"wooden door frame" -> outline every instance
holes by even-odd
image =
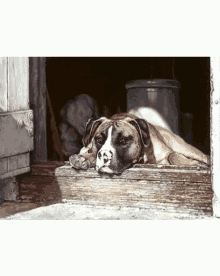
[[[42,162],[47,161],[47,142],[46,119],[46,111],[47,107],[46,100],[46,57],[29,57],[29,81],[30,107],[34,112],[34,149],[31,155],[31,163]]]
[[[34,110],[34,129],[35,133],[34,138],[34,149],[31,159],[32,163],[41,162],[47,161],[47,142],[46,119],[46,93],[45,95],[46,87],[46,57],[29,57],[30,83],[30,108]],[[211,121],[211,148],[212,170],[212,186],[214,194],[213,199],[213,215],[220,218],[220,188],[219,181],[220,177],[219,146],[220,137],[219,132],[220,110],[219,104],[220,100],[219,95],[219,89],[220,83],[219,79],[220,67],[220,57],[210,57],[210,69],[211,91],[210,101]]]

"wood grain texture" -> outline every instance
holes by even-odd
[[[26,172],[30,170],[29,153],[27,153],[33,149],[33,114],[32,110],[29,110],[29,66],[27,57],[9,57],[9,58],[0,58],[0,138],[0,179],[4,179],[12,177],[20,173]]]
[[[45,58],[31,57],[30,59],[29,57],[30,79],[29,87],[30,91],[30,100],[31,108],[34,112],[34,145],[33,158],[32,162],[47,161],[47,154],[46,119],[46,81],[45,62]]]
[[[1,198],[8,201],[16,201],[18,196],[18,182],[16,178],[14,177],[8,177],[10,178],[0,179],[0,198]]]
[[[61,166],[62,162],[46,162],[32,166],[31,178],[22,180],[21,186],[22,198],[22,202],[28,202],[32,203],[37,202],[70,201],[77,205],[94,206],[113,206],[123,208],[136,208],[149,210],[160,216],[164,213],[175,214],[176,217],[187,216],[212,216],[212,198],[213,194],[211,184],[211,173],[209,169],[181,166],[183,167],[162,165],[137,165],[139,168],[132,168],[125,171],[119,176],[112,176],[98,174],[93,168],[86,171],[82,170],[78,171],[70,167],[67,161],[65,166]]]
[[[46,98],[46,58],[42,57],[40,58],[39,59],[39,85],[38,104],[38,110],[39,114],[38,115],[40,119],[41,120],[39,126],[38,124],[39,133],[38,137],[40,146],[39,151],[40,151],[41,161],[46,161],[47,159],[47,141],[46,122],[46,109],[47,105]]]
[[[1,136],[0,143],[0,158],[6,157],[18,154],[27,152],[33,150],[33,134],[30,134],[30,130],[33,129],[33,123],[31,119],[30,121],[29,115],[34,115],[31,109],[26,111],[10,112],[0,114],[0,138]],[[19,126],[19,122],[22,122],[21,126]]]
[[[24,167],[26,168],[21,168],[16,170],[5,173],[0,175],[0,179],[3,179],[19,175],[26,173],[30,171],[30,167]]]
[[[7,81],[7,63],[8,61],[6,57],[0,57],[0,113],[3,112],[7,112],[8,110],[7,94],[8,90]]]
[[[16,111],[25,110],[29,109],[29,66],[28,57],[9,57],[8,60],[8,111]]]
[[[58,167],[55,172],[56,177],[63,176],[63,177],[68,176],[76,177],[95,178],[118,179],[130,179],[143,180],[180,181],[188,181],[206,183],[211,183],[211,174],[210,170],[197,170],[195,166],[194,169],[189,167],[185,167],[181,168],[176,166],[172,166],[168,167],[169,166],[153,165],[145,165],[140,168],[132,168],[125,170],[121,175],[115,176],[117,175],[111,176],[103,174],[99,174],[97,171],[92,168],[85,170],[77,170],[73,169],[70,165],[66,164],[66,165],[62,167]],[[34,170],[40,170],[39,167]]]
[[[30,165],[30,159],[29,152],[26,153],[17,155],[9,157],[8,160],[8,171],[11,171],[27,167],[31,166]]]
[[[194,213],[212,213],[212,192],[211,187],[203,186],[199,183],[195,183],[183,181],[174,182],[168,181],[153,181],[125,179],[105,179],[72,177],[57,177],[56,179],[62,193],[62,198],[74,200],[80,204],[105,205],[121,206],[145,208],[153,208],[161,211],[165,210],[179,213],[183,212]]]
[[[29,167],[30,165],[30,161],[29,152],[21,154],[20,154],[13,156],[0,159],[0,175],[3,175],[4,173],[23,168]]]
[[[144,208],[152,208],[161,212],[166,211],[179,213],[200,214],[212,214],[212,198],[211,177],[210,170],[199,170],[191,167],[163,166],[153,165],[149,166],[145,165],[140,168],[132,168],[127,170],[119,176],[100,175],[93,169],[86,171],[76,171],[67,165],[56,169],[55,174],[62,193],[62,198],[72,199],[79,204],[106,205],[122,206]]]
[[[0,161],[0,175],[5,173],[8,172],[8,158],[7,157],[5,158],[1,158]]]

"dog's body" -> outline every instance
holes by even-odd
[[[208,157],[199,150],[188,144],[181,138],[170,131],[159,126],[153,125],[144,120],[139,118],[134,115],[126,113],[113,115],[110,119],[103,117],[97,120],[89,120],[86,126],[86,131],[83,140],[84,147],[83,147],[78,155],[72,155],[69,160],[71,165],[77,169],[87,169],[90,167],[94,167],[99,172],[114,174],[121,173],[126,169],[136,163],[183,165],[210,165],[210,161]]]

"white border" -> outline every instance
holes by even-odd
[[[220,126],[219,128],[220,120],[220,82],[219,78],[220,70],[220,57],[210,57],[211,64],[210,62],[211,69],[210,67],[211,81],[211,102],[210,106],[211,110],[211,147],[212,169],[212,186],[214,194],[213,199],[213,216],[220,218],[220,161],[219,163],[220,155],[219,143],[220,139]]]
[[[9,1],[4,2],[0,19],[2,44],[0,48],[1,56],[154,56],[216,56],[220,56],[219,21],[219,4],[216,0],[209,3],[195,1],[150,1],[64,1],[60,2],[39,0],[35,5],[29,1]],[[22,275],[59,275],[64,274],[87,275],[194,275],[214,275],[219,271],[220,225],[220,219],[215,220],[179,221],[0,221],[1,231],[1,274],[17,274],[22,271]],[[211,138],[214,164],[213,171],[214,186],[217,187],[219,179],[219,151],[215,150],[219,147],[219,135],[215,127],[220,114],[214,106],[215,117],[211,124],[213,131]],[[211,97],[218,97],[217,87]],[[218,79],[218,65],[216,70],[212,70]],[[215,86],[220,82],[213,81]]]

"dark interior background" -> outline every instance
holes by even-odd
[[[129,80],[155,78],[176,79],[181,83],[180,94],[180,112],[191,112],[194,116],[193,125],[192,129],[193,135],[193,139],[192,144],[206,154],[210,154],[210,59],[206,57],[168,57],[164,58],[160,57],[64,57],[48,57],[46,64],[46,77],[48,90],[51,100],[57,124],[60,123],[59,111],[68,101],[81,94],[87,94],[94,98],[98,103],[100,115],[104,115],[104,106],[108,109],[109,115],[116,113],[118,111],[126,112],[126,92],[125,85]],[[50,115],[48,108],[47,125],[47,133],[48,159],[53,160],[58,158],[54,150],[50,125]]]

